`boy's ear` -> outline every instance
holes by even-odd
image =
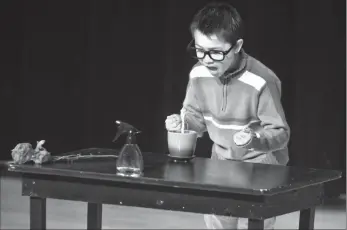
[[[239,53],[243,45],[243,41],[244,43],[243,39],[240,39],[236,42],[235,47],[235,54]]]

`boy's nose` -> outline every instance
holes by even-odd
[[[213,60],[208,56],[210,55],[206,55],[203,60],[204,63],[209,64],[213,63]]]

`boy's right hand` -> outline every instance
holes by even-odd
[[[165,121],[166,129],[169,131],[177,131],[181,130],[182,121],[181,120],[181,116],[178,114],[173,114],[169,116],[168,115]]]

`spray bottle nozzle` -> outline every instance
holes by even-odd
[[[114,122],[118,125],[118,129],[115,137],[113,140],[113,142],[117,141],[120,136],[124,133],[126,133],[128,134],[127,141],[128,144],[135,144],[135,135],[141,132],[133,126],[125,122],[123,122],[118,120]]]

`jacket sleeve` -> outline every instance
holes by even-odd
[[[278,80],[278,82],[267,82],[260,93],[257,113],[258,117],[261,121],[260,126],[256,131],[257,135],[245,148],[252,149],[259,151],[270,152],[285,148],[289,142],[290,134],[290,129],[287,123],[281,102],[281,84]]]
[[[201,110],[199,106],[199,102],[196,93],[197,93],[196,88],[196,83],[194,78],[191,78],[188,83],[186,94],[181,111],[181,113],[185,113],[185,122],[187,122],[188,128],[188,129],[196,131],[201,137],[204,131],[206,131],[206,127],[203,115]]]

